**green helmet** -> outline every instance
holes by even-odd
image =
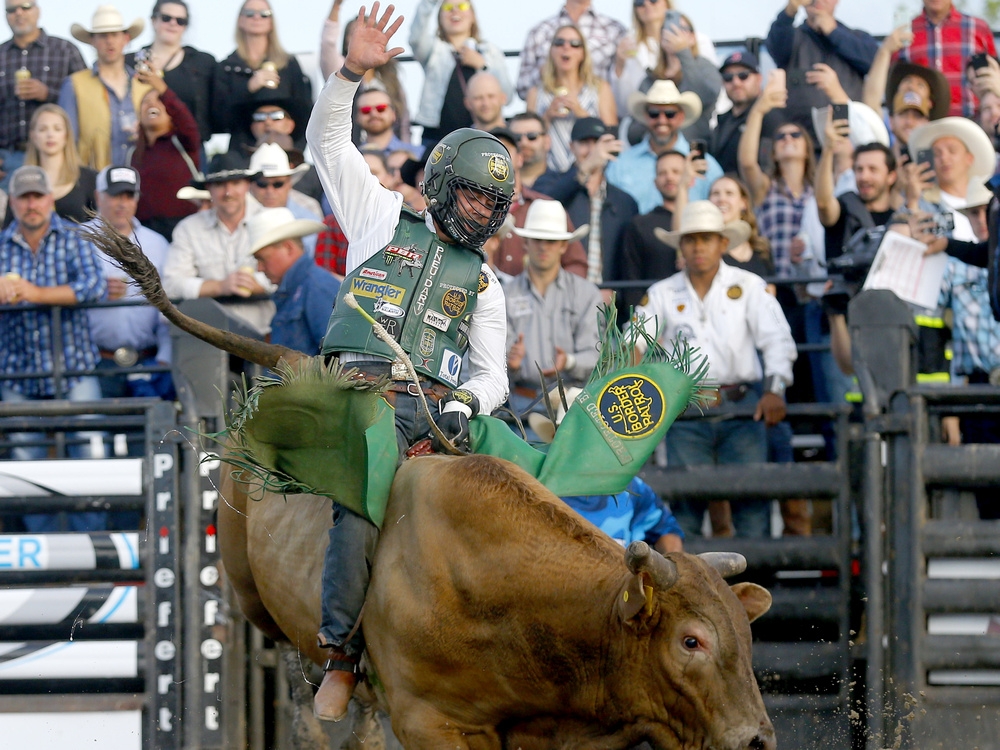
[[[498,139],[486,132],[469,128],[460,128],[448,134],[434,147],[426,163],[423,185],[423,191],[430,213],[452,238],[464,244],[478,248],[500,228],[509,210],[514,192],[513,166],[508,151]]]

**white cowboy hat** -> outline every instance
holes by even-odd
[[[654,228],[654,234],[658,240],[671,247],[678,248],[682,236],[697,233],[718,233],[729,240],[729,248],[740,245],[748,239],[752,232],[748,223],[738,219],[725,224],[721,210],[708,200],[690,202],[685,208],[681,216],[680,229],[669,233],[661,227]]]
[[[92,45],[92,38],[94,34],[124,31],[129,35],[130,40],[134,39],[141,34],[144,28],[144,21],[140,18],[135,19],[129,27],[125,26],[123,16],[113,5],[102,5],[97,8],[93,15],[90,30],[75,22],[71,27],[71,35],[76,39],[86,44]]]
[[[523,228],[514,227],[512,232],[521,237],[543,240],[562,240],[571,241],[579,239],[589,232],[589,224],[584,224],[572,232],[568,232],[568,218],[565,210],[560,202],[552,200],[536,199],[529,206]]]
[[[853,147],[876,142],[886,146],[890,144],[889,133],[880,115],[870,107],[860,102],[850,101],[848,105],[849,139]],[[811,112],[814,131],[817,135],[820,147],[824,146],[826,120],[831,106],[827,105],[819,108],[812,108]]]
[[[555,407],[556,419],[554,423],[547,415],[533,412],[528,414],[527,419],[530,427],[543,442],[548,443],[552,442],[556,430],[563,420],[567,411],[561,400],[558,386],[549,392],[549,401]],[[566,402],[570,407],[584,389],[576,387],[564,388]]]
[[[972,180],[968,189],[966,197],[966,205],[958,210],[964,213],[970,209],[988,205],[994,197],[993,193],[984,183],[977,180]]]
[[[265,178],[290,177],[293,185],[298,181],[309,168],[308,164],[304,163],[294,168],[290,166],[288,155],[282,147],[275,143],[262,143],[253,153],[250,160],[250,172],[259,173]]]
[[[268,246],[288,239],[304,237],[326,230],[325,224],[319,221],[304,219],[296,219],[289,209],[281,207],[262,210],[247,222],[248,232],[252,254]]]
[[[996,155],[989,137],[978,124],[964,117],[946,117],[932,121],[913,130],[908,141],[908,148],[911,154],[916,155],[920,150],[932,148],[934,143],[942,137],[950,136],[959,139],[973,155],[974,160],[969,172],[971,177],[984,181],[992,177],[996,168]]]
[[[685,119],[682,129],[694,124],[702,112],[702,106],[700,98],[694,92],[687,92],[681,93],[674,82],[666,79],[659,79],[654,82],[646,93],[634,92],[628,96],[628,109],[634,119],[641,123],[645,123],[647,119],[646,108],[650,105],[677,105],[684,113]]]

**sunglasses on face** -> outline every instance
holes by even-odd
[[[581,39],[554,38],[552,42],[552,46],[557,47],[562,47],[568,45],[573,48],[580,48],[584,45]]]
[[[442,11],[448,13],[456,10],[464,12],[471,9],[471,4],[467,2],[462,2],[458,3],[446,3],[442,5]]]
[[[753,74],[748,71],[741,71],[737,73],[726,72],[722,74],[723,81],[727,83],[731,82],[735,79],[739,79],[741,81],[745,81]]]
[[[656,5],[659,0],[634,0],[634,8],[640,8],[644,6],[648,3],[650,5]]]
[[[280,111],[264,112],[255,112],[252,116],[254,122],[279,121],[285,119],[287,113]]]
[[[271,18],[273,14],[271,10],[263,10],[245,9],[241,11],[241,15],[246,18],[251,18],[258,17],[265,19]]]
[[[182,26],[188,26],[188,17],[180,17],[174,16],[164,13],[160,13],[154,18],[158,17],[161,22],[165,24],[168,24],[173,21]]]
[[[800,139],[803,135],[801,131],[795,130],[797,131],[785,131],[777,133],[775,137],[775,141],[780,141],[787,138],[796,139]]]
[[[648,108],[646,111],[648,118],[652,120],[657,120],[662,116],[667,118],[668,120],[672,120],[680,114],[680,110],[667,110],[652,108]]]
[[[6,6],[6,14],[11,15],[15,14],[19,10],[26,12],[31,10],[36,7],[34,3],[22,3],[18,5]]]
[[[530,133],[515,134],[516,141],[519,142],[524,139],[526,139],[533,142],[539,138],[543,135],[541,132],[528,132]]]
[[[265,189],[271,188],[276,189],[280,189],[284,187],[287,181],[287,180],[282,179],[270,181],[265,179],[255,179],[255,184],[258,188]]]
[[[385,112],[390,105],[383,103],[382,104],[363,106],[359,108],[359,112],[363,115],[367,115],[371,114],[373,110],[379,113]]]

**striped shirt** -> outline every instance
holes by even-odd
[[[894,59],[908,61],[941,71],[948,81],[951,91],[950,116],[974,117],[978,102],[964,74],[969,57],[983,51],[996,57],[996,50],[991,30],[984,20],[961,13],[953,6],[949,14],[939,25],[932,24],[925,11],[914,18],[911,23],[913,42],[895,54]]]
[[[41,287],[70,286],[79,302],[99,301],[105,295],[106,285],[94,247],[80,238],[73,225],[53,213],[50,219],[50,227],[36,252],[29,247],[19,232],[19,224],[16,220],[0,234],[0,274],[16,273],[23,279]],[[0,374],[48,373],[53,370],[53,313],[48,306],[0,314]],[[66,371],[92,370],[97,363],[98,349],[91,339],[88,311],[71,307],[60,310],[63,366]],[[55,395],[52,377],[0,381],[1,385],[33,398],[51,397]],[[79,383],[79,378],[67,378],[66,385],[70,388]]]
[[[71,41],[49,36],[41,29],[38,38],[23,49],[16,45],[12,38],[0,45],[0,148],[13,149],[28,140],[28,125],[34,112],[44,102],[19,100],[15,94],[15,72],[25,67],[33,77],[48,86],[47,102],[52,103],[56,102],[63,79],[69,75],[84,68],[85,64],[80,52]]]
[[[783,182],[772,179],[771,185],[756,214],[760,234],[770,240],[776,275],[780,278],[789,278],[795,275],[791,259],[791,242],[800,231],[807,201],[813,196],[813,189],[808,185],[799,198],[795,198],[789,191]]]
[[[1000,322],[995,321],[991,310],[988,291],[988,273],[986,269],[971,266],[954,258],[949,258],[942,281],[939,299],[939,308],[952,308],[953,315],[951,376],[967,376],[978,370],[987,373],[1000,366]]]

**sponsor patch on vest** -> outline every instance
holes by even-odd
[[[451,323],[450,319],[439,313],[433,310],[428,310],[424,316],[424,322],[433,327],[443,332],[447,331]]]
[[[392,338],[398,341],[401,331],[400,321],[397,319],[384,316],[377,317],[377,322],[381,325]]]
[[[479,275],[477,293],[481,294],[489,287],[490,281],[488,276],[485,271],[481,271]]]
[[[471,325],[470,316],[468,316],[460,322],[457,328],[457,336],[456,340],[460,348],[464,350],[466,348],[468,341],[468,336]]]
[[[374,307],[375,314],[383,315],[392,318],[402,318],[406,312],[402,308],[397,305],[385,301],[384,298],[377,298]]]
[[[468,301],[468,296],[464,290],[449,289],[444,295],[442,299],[442,307],[445,314],[454,319],[459,317],[465,312]]]
[[[507,158],[497,154],[490,156],[487,164],[487,168],[491,176],[498,182],[505,182],[509,179],[510,173],[510,164]]]
[[[388,279],[388,271],[368,268],[362,268],[359,273],[360,276],[366,278],[381,281]]]
[[[445,249],[439,245],[436,248],[428,270],[428,274],[415,301],[415,311],[418,315],[423,312],[429,292],[434,286],[434,280],[441,266],[441,260]]]
[[[436,333],[432,330],[428,328],[425,328],[422,333],[418,347],[418,351],[422,358],[430,358],[433,354],[436,338]]]
[[[384,302],[389,302],[395,304],[401,303],[405,295],[405,289],[385,283],[370,281],[356,276],[352,281],[351,291],[355,296],[376,299],[380,299]]]
[[[413,271],[423,268],[422,254],[415,250],[416,246],[403,247],[390,245],[383,250],[383,261],[386,266],[390,266],[397,265],[397,275],[401,276],[404,269],[408,270],[411,279],[413,276]]]
[[[663,423],[665,402],[662,392],[654,382],[640,375],[628,374],[617,377],[602,390],[598,397],[598,407],[603,420],[610,430],[620,437],[628,439],[636,439],[644,437],[655,431]]]
[[[451,350],[444,350],[438,376],[442,380],[454,386],[457,385],[461,369],[461,356],[457,353]]]

